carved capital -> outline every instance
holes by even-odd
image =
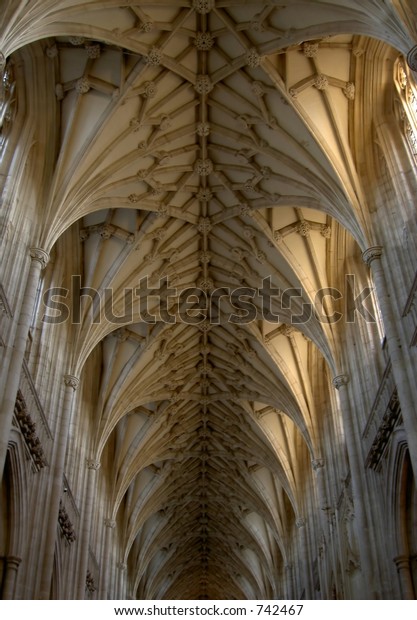
[[[117,564],[117,568],[122,571],[125,571],[127,568],[127,564],[124,562],[118,562]]]
[[[7,564],[7,567],[17,571],[21,562],[22,561],[20,557],[14,556],[7,556],[6,560]]]
[[[306,519],[303,517],[299,517],[298,519],[297,517],[295,524],[298,529],[299,529],[305,526],[306,522]]]
[[[116,525],[116,521],[112,519],[106,518],[104,520],[104,525],[109,528],[112,529],[114,529]]]
[[[364,262],[365,262],[367,266],[370,266],[373,261],[381,258],[383,250],[381,246],[373,246],[365,250],[362,254],[362,258]]]
[[[93,458],[94,459],[86,459],[87,467],[89,470],[93,470],[96,471],[100,468],[101,464],[100,462]]]
[[[70,387],[75,391],[77,388],[79,384],[79,380],[77,377],[67,374],[69,375],[64,375],[64,383],[66,387]]]
[[[316,458],[318,459],[314,459],[311,461],[313,470],[316,471],[324,467],[325,462],[323,458]]]
[[[47,252],[40,248],[39,248],[34,247],[30,248],[30,257],[32,261],[36,261],[40,263],[41,267],[41,269],[44,269],[47,265],[49,261],[49,255]]]
[[[405,570],[409,571],[410,567],[410,557],[405,555],[401,555],[394,558],[393,559],[398,571]]]
[[[332,382],[334,387],[338,390],[343,386],[346,386],[349,382],[349,376],[345,374],[341,374],[333,378]]]

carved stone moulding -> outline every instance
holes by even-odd
[[[66,539],[69,544],[70,544],[76,540],[76,536],[75,534],[73,525],[69,518],[67,511],[61,500],[60,503],[58,517],[58,522],[61,529],[63,535]]]
[[[96,591],[95,581],[93,576],[89,569],[88,571],[87,569],[86,578],[86,591],[87,591],[91,594],[95,591]]]
[[[47,463],[41,443],[36,431],[36,424],[29,412],[24,398],[20,390],[18,390],[15,406],[15,414],[17,422],[32,459],[38,471],[47,465]]]

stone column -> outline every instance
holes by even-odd
[[[324,476],[325,459],[321,458],[316,458],[311,461],[312,468],[315,474],[316,481],[317,485],[317,495],[318,507],[320,512],[320,516],[319,520],[323,528],[323,532],[327,530],[328,522],[326,515],[330,507],[325,483]]]
[[[318,496],[320,507],[323,511],[327,505],[326,494],[324,486],[323,475],[323,470],[325,463],[324,458],[316,458],[311,460],[312,470],[316,473]]]
[[[50,475],[51,479],[50,486],[51,484],[48,505],[48,515],[45,521],[46,532],[43,545],[44,555],[42,565],[41,579],[39,589],[39,598],[47,600],[49,597],[50,585],[52,577],[59,506],[62,491],[64,470],[69,428],[73,402],[73,397],[79,383],[79,379],[72,375],[64,375],[64,381],[65,391],[55,437]]]
[[[84,500],[84,505],[81,517],[81,533],[79,545],[80,557],[78,564],[78,575],[77,600],[83,600],[85,597],[86,577],[88,565],[89,553],[89,547],[91,524],[96,487],[96,473],[100,467],[100,463],[95,458],[86,460],[87,468],[87,479],[85,487]]]
[[[410,566],[410,558],[405,555],[394,557],[394,561],[396,565],[401,587],[402,597],[405,600],[415,600],[415,596]]]
[[[322,530],[321,535],[325,540],[328,539],[332,548],[332,560],[334,573],[336,574],[336,559],[334,545],[332,542],[334,538],[332,527],[332,520],[331,518],[332,510],[328,500],[324,477],[324,472],[325,460],[322,458],[316,458],[311,461],[313,470],[316,474],[319,509],[319,517],[318,522]],[[318,553],[317,555],[317,570],[319,574],[320,584],[322,591],[322,597],[325,589],[322,579],[321,561]],[[312,588],[311,593],[314,593],[314,584],[312,580]]]
[[[320,596],[321,600],[328,600],[329,596],[329,586],[328,582],[329,572],[327,566],[327,557],[326,552],[327,544],[323,536],[319,542],[317,562],[319,578],[320,586]]]
[[[18,569],[21,562],[21,558],[13,556],[10,556],[5,559],[5,576],[3,584],[3,600],[13,600],[15,592]]]
[[[381,259],[383,251],[381,246],[376,246],[367,249],[362,255],[364,262],[372,269],[373,279],[383,319],[388,350],[392,367],[392,371],[397,388],[405,430],[406,430],[411,460],[415,477],[417,478],[417,418],[415,404],[417,394],[413,396],[407,371],[407,366],[411,363],[406,359],[405,352],[408,346],[402,342],[396,324],[399,319],[394,314],[391,302],[391,296],[385,278]]]
[[[345,594],[345,578],[346,570],[343,570],[341,566],[341,561],[342,555],[340,551],[341,547],[340,535],[337,520],[339,519],[335,508],[331,508],[327,511],[327,515],[329,526],[329,533],[330,551],[334,576],[338,594],[339,597],[343,598],[347,598]]]
[[[355,521],[355,530],[360,550],[361,568],[363,576],[370,587],[368,591],[371,599],[377,598],[374,585],[374,572],[372,559],[372,555],[367,517],[364,505],[366,495],[364,491],[364,486],[362,482],[361,471],[362,458],[357,448],[357,443],[355,439],[355,432],[347,388],[349,381],[349,377],[344,374],[336,376],[333,380],[333,385],[339,392],[345,438],[350,469]]]
[[[127,564],[123,562],[119,562],[117,565],[118,570],[119,569],[118,592],[118,600],[125,600],[126,596],[126,578]]]
[[[102,568],[101,572],[100,589],[100,600],[108,600],[110,571],[111,566],[110,559],[110,555],[112,539],[112,534],[116,526],[116,521],[108,518],[104,520],[105,529],[104,536],[104,545],[101,563]]]
[[[19,386],[21,373],[27,342],[28,335],[33,315],[41,270],[45,268],[49,260],[49,254],[40,248],[30,248],[30,254],[31,262],[17,325],[13,350],[11,356],[4,393],[0,407],[0,479],[2,479],[7,452],[10,432],[13,416],[16,397]]]
[[[309,550],[308,547],[306,529],[306,519],[300,516],[296,521],[296,526],[298,530],[299,534],[299,547],[300,551],[299,556],[299,561],[301,561],[300,575],[302,575],[304,584],[305,599],[309,600],[311,598],[310,589],[311,591],[310,566]]]
[[[286,563],[284,569],[285,567],[285,597],[288,601],[289,600],[293,599],[293,579],[292,570],[293,568],[291,563]]]

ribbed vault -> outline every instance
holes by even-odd
[[[49,248],[71,227],[79,232],[83,296],[78,325],[74,325],[73,372],[79,375],[93,352],[101,361],[92,451],[110,464],[111,518],[117,522],[124,545],[124,561],[132,575],[138,598],[276,598],[276,569],[286,562],[286,532],[302,516],[302,495],[309,475],[304,464],[320,456],[319,403],[313,384],[312,360],[323,358],[333,375],[337,369],[337,333],[329,318],[335,310],[333,297],[317,298],[317,291],[328,288],[334,240],[342,225],[366,248],[368,224],[360,207],[362,193],[350,153],[349,130],[355,95],[355,63],[366,35],[381,38],[406,51],[408,37],[385,2],[237,2],[229,0],[90,2],[42,0],[22,9],[21,3],[6,2],[1,42],[5,55],[40,39],[55,76],[56,111],[62,124],[54,176],[44,210],[43,246]],[[270,308],[257,292],[268,286],[275,290]]]

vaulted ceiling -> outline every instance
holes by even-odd
[[[320,455],[320,402],[316,377],[327,365],[331,377],[337,369],[338,348],[334,325],[312,315],[308,321],[293,319],[313,304],[316,291],[330,286],[340,224],[365,248],[368,224],[364,199],[351,148],[352,115],[357,97],[356,68],[369,36],[381,39],[406,52],[409,37],[391,3],[371,0],[336,2],[205,0],[106,1],[46,0],[27,2],[4,2],[1,47],[4,55],[40,39],[54,77],[60,131],[56,163],[43,214],[42,247],[51,247],[70,226],[79,228],[84,287],[113,291],[106,310],[85,306],[73,343],[74,374],[80,373],[92,353],[101,359],[93,448],[107,460],[113,519],[121,520],[126,562],[134,574],[139,598],[273,598],[277,567],[286,562],[286,533],[292,522],[301,519],[307,463]],[[276,293],[271,309],[280,318],[270,321],[258,292],[268,282],[274,289],[299,291],[289,304]],[[249,322],[248,307],[230,296],[237,289],[258,308]],[[206,312],[204,299],[218,289],[223,298]],[[172,317],[161,316],[157,295],[165,301]],[[201,307],[192,309],[198,288]]]

